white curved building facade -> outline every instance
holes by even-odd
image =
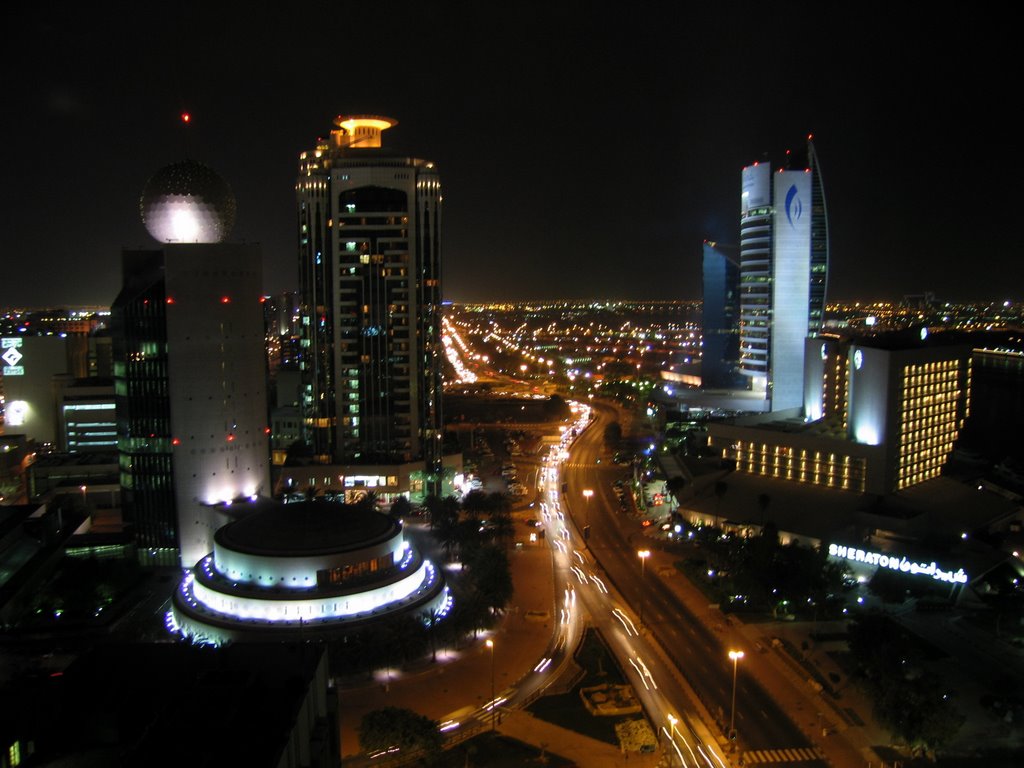
[[[441,573],[406,542],[401,525],[384,515],[326,502],[306,502],[288,505],[260,501],[256,510],[217,532],[213,552],[201,559],[175,592],[168,628],[196,640],[219,644],[230,640],[280,638],[298,629],[316,634],[341,634],[367,622],[398,612],[411,612],[433,621],[446,614],[452,600]]]

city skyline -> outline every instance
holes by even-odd
[[[613,22],[577,8],[453,9],[426,3],[412,8],[392,37],[393,54],[376,55],[377,29],[400,10],[345,8],[337,32],[347,54],[337,61],[328,45],[310,43],[303,21],[207,11],[195,26],[187,13],[158,25],[76,11],[22,10],[5,53],[19,115],[2,129],[11,154],[3,203],[8,216],[0,246],[19,267],[0,293],[0,305],[109,304],[116,295],[119,251],[147,241],[134,213],[149,170],[187,156],[211,164],[230,182],[240,203],[235,238],[263,244],[267,292],[296,289],[294,211],[289,193],[296,155],[324,128],[324,115],[369,112],[395,116],[394,147],[435,160],[446,173],[445,299],[459,301],[583,298],[671,299],[699,296],[701,241],[738,242],[736,176],[740,168],[813,132],[829,194],[833,250],[830,298],[891,298],[933,290],[940,300],[997,299],[1024,276],[993,200],[1010,194],[1014,175],[1008,103],[1002,96],[1013,71],[1004,47],[1009,27],[993,17],[931,18],[927,29],[909,12],[860,8],[835,25],[810,22],[809,5],[786,3],[769,16],[686,9],[651,9]],[[306,71],[337,71],[331,88]],[[39,205],[62,179],[58,205]],[[347,76],[358,67],[372,69],[373,77]],[[971,263],[968,279],[956,266]],[[194,116],[183,129],[180,113]]]

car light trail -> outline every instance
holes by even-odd
[[[621,610],[616,608],[617,609],[613,609],[612,613],[623,625],[626,630],[628,636],[640,636],[634,624]]]

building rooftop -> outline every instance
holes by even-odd
[[[255,511],[229,524],[217,532],[215,538],[217,544],[233,551],[259,555],[290,556],[337,552],[364,547],[375,542],[389,539],[400,531],[398,523],[385,515],[350,505],[323,501],[308,501],[286,504],[265,500],[260,503]]]

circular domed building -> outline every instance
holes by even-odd
[[[140,209],[144,225],[152,238],[164,243],[220,243],[227,237],[233,227],[236,213],[236,201],[230,186],[217,172],[205,165],[194,161],[182,161],[166,166],[155,173],[147,183],[140,201]]]
[[[216,531],[213,553],[201,559],[176,590],[168,620],[169,628],[195,640],[218,644],[232,640],[285,639],[300,629],[307,634],[341,634],[367,622],[401,611],[436,619],[446,614],[452,598],[440,572],[405,540],[402,525],[385,515],[354,506],[318,501],[287,504],[261,499],[254,504],[242,503],[255,509]]]

